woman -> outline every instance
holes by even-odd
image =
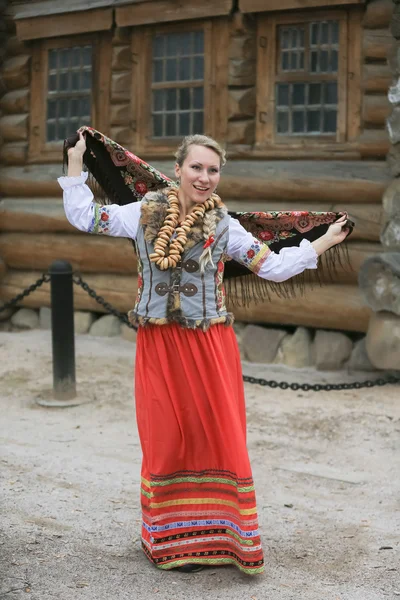
[[[264,566],[258,526],[254,486],[246,445],[246,417],[240,357],[232,325],[233,316],[226,311],[222,281],[225,261],[231,257],[264,279],[279,283],[308,269],[316,269],[319,255],[345,239],[347,232],[345,215],[329,227],[324,235],[312,242],[304,239],[298,247],[285,248],[277,255],[229,216],[216,192],[226,154],[214,139],[198,135],[185,138],[176,155],[175,172],[179,185],[147,193],[141,203],[101,206],[93,202],[93,195],[85,183],[88,174],[82,172],[82,159],[87,147],[81,130],[79,140],[68,152],[68,176],[58,179],[64,193],[65,212],[69,221],[80,230],[134,239],[138,258],[138,296],[129,319],[138,326],[135,378],[136,415],[143,454],[141,494],[143,516],[142,543],[144,552],[157,567],[193,572],[207,565],[233,564],[248,574],[261,573]]]

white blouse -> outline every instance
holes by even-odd
[[[140,216],[141,202],[135,202],[122,206],[114,204],[101,207],[93,201],[94,197],[86,183],[88,172],[82,172],[80,176],[74,177],[61,177],[57,179],[63,191],[64,207],[68,221],[79,230],[91,233],[100,233],[112,236],[136,239]],[[237,219],[230,218],[229,225],[229,237],[227,249],[227,255],[250,269],[262,278],[276,282],[281,282],[301,273],[306,269],[316,269],[318,265],[318,256],[309,240],[302,240],[299,246],[284,248],[280,250],[279,254],[270,251],[267,245],[262,243],[243,227]]]

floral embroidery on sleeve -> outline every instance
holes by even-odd
[[[256,274],[259,272],[263,264],[268,257],[271,251],[267,245],[260,242],[254,238],[251,246],[246,249],[241,255],[240,260],[245,266]]]
[[[94,208],[94,215],[90,226],[88,232],[96,234],[105,234],[109,233],[110,223],[110,212],[109,207],[96,204]]]

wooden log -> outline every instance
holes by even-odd
[[[386,29],[364,30],[363,35],[363,55],[364,59],[373,60],[386,60],[393,44],[393,39],[387,27]]]
[[[229,59],[242,60],[256,60],[257,51],[256,38],[253,31],[251,35],[234,35],[230,38],[229,45],[228,55]]]
[[[12,90],[20,88],[25,88],[29,85],[30,79],[30,62],[31,58],[30,55],[24,54],[26,55],[21,55],[10,58],[5,61],[2,68],[2,75],[5,86],[8,90]]]
[[[77,229],[70,225],[65,216],[62,204],[62,199],[60,198],[37,199],[29,198],[6,198],[1,201],[0,206],[0,231],[9,232],[26,232],[39,233],[52,232],[79,233]]]
[[[112,139],[121,145],[127,147],[132,147],[132,128],[129,126],[122,127],[118,127],[112,126],[110,129],[110,135]]]
[[[255,140],[255,119],[248,119],[246,120],[234,121],[228,122],[227,143],[239,144],[252,145]]]
[[[255,62],[254,60],[236,59],[232,59],[229,61],[228,82],[228,86],[254,86],[256,82],[256,73]]]
[[[7,115],[0,118],[0,134],[5,141],[19,142],[17,141],[27,141],[28,137],[28,128],[29,114],[19,114],[17,115]]]
[[[8,165],[25,165],[27,160],[28,148],[28,142],[12,142],[0,146],[0,163]]]
[[[87,272],[132,274],[137,272],[137,265],[136,256],[130,240],[106,237],[101,235],[48,233],[3,233],[0,238],[0,254],[10,268],[26,270],[47,270],[52,262],[59,258],[71,263],[74,271],[83,271]]]
[[[8,57],[16,56],[22,54],[26,54],[28,49],[26,44],[22,41],[15,35],[10,35],[12,36],[8,36],[5,47]]]
[[[128,103],[121,104],[117,104],[113,103],[110,108],[110,122],[112,126],[125,126],[129,124],[131,119],[130,106]]]
[[[112,103],[117,102],[117,103],[128,102],[130,101],[131,85],[131,73],[129,72],[127,73],[113,73],[111,77],[111,97]]]
[[[381,29],[389,26],[393,11],[394,6],[392,0],[375,0],[367,4],[367,5],[362,24],[365,29]]]
[[[359,286],[361,295],[366,305],[371,308],[374,312],[387,311],[396,314],[400,316],[400,295],[397,290],[400,290],[400,252],[386,252],[367,259],[362,266],[359,275]]]
[[[4,95],[0,100],[0,108],[4,113],[11,114],[15,114],[28,113],[29,111],[30,105],[29,101],[30,93],[29,89],[24,89],[14,90]]]
[[[0,256],[0,280],[4,277],[7,271],[7,267],[5,262]]]
[[[131,40],[132,30],[130,27],[120,27],[116,26],[113,33],[112,43],[114,46],[123,45],[129,45]]]
[[[363,68],[362,89],[368,93],[378,93],[387,94],[390,86],[392,83],[392,74],[388,66],[384,64],[366,64]]]
[[[112,52],[112,72],[126,71],[130,71],[132,67],[132,59],[131,48],[129,44],[124,46],[114,46]]]
[[[308,285],[303,295],[299,294],[293,299],[282,298],[271,294],[271,301],[267,301],[244,308],[232,308],[237,320],[242,322],[294,325],[301,325],[307,327],[363,332],[367,331],[371,310],[364,305],[361,295],[356,285],[325,284],[321,287]]]
[[[228,119],[232,120],[235,119],[244,119],[250,117],[255,117],[256,107],[256,98],[255,87],[243,90],[229,90]]]
[[[364,123],[376,127],[384,127],[387,118],[391,111],[391,106],[386,96],[376,95],[365,95],[363,99],[363,110],[362,115]]]
[[[383,251],[382,245],[379,243],[357,242],[350,239],[347,245],[347,247],[350,264],[341,266],[338,263],[330,275],[328,269],[328,259],[326,254],[322,255],[320,259],[320,275],[321,281],[328,283],[343,284],[352,284],[357,285],[358,281],[358,275],[361,267],[365,260],[378,254]]]
[[[119,275],[115,274],[107,275],[90,274],[82,273],[82,278],[101,296],[114,307],[123,312],[127,312],[133,308],[137,291],[137,278],[132,275]],[[27,271],[9,270],[0,281],[0,299],[4,302],[13,298],[36,280],[42,275],[42,271]],[[107,311],[86,293],[80,286],[74,284],[74,310],[89,310],[103,313]],[[45,283],[36,291],[21,301],[20,306],[36,308],[51,305],[50,298],[50,283]]]
[[[366,129],[359,139],[358,145],[360,153],[363,158],[367,158],[374,159],[386,156],[391,146],[388,134],[385,129],[381,129],[377,130],[373,129]]]

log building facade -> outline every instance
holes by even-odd
[[[63,217],[61,193],[55,178],[61,174],[61,140],[83,123],[92,125],[170,175],[173,171],[173,152],[183,134],[205,132],[225,144],[229,159],[218,191],[232,210],[347,210],[358,225],[348,245],[354,271],[339,271],[335,280],[294,300],[272,299],[271,304],[236,310],[238,320],[311,326],[365,332],[371,314],[358,293],[357,274],[364,259],[381,251],[380,238],[383,194],[390,180],[385,158],[390,146],[384,122],[391,112],[387,96],[392,77],[387,60],[392,41],[389,25],[393,9],[392,0],[241,0],[195,1],[163,0],[0,0],[0,14],[3,24],[0,33],[0,254],[3,264],[0,280],[0,299],[10,299],[37,278],[55,258],[66,258],[99,293],[124,312],[133,306],[136,288],[136,262],[128,241],[87,236],[73,230]],[[49,305],[49,290],[45,286],[24,301],[27,306]],[[82,291],[75,289],[76,308],[100,310],[99,306]]]

